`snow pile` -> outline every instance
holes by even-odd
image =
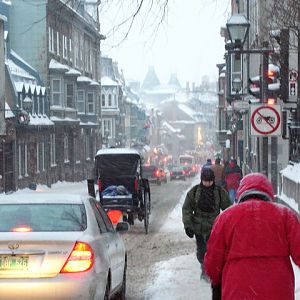
[[[156,272],[157,278],[153,285],[146,290],[145,295],[145,299],[158,300],[172,300],[170,299],[183,300],[190,299],[207,300],[211,299],[211,289],[209,284],[204,281],[200,281],[200,276],[199,263],[196,258],[195,254],[190,254],[177,257],[164,262],[156,263]]]

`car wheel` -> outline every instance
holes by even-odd
[[[161,185],[161,181],[159,180],[157,180],[157,185]]]
[[[127,262],[125,262],[125,265],[123,275],[122,285],[119,292],[115,295],[114,299],[117,300],[125,300],[126,298],[126,274],[127,266]]]

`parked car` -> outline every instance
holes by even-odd
[[[183,166],[183,169],[185,173],[186,177],[192,177],[193,175],[192,167],[190,166]]]
[[[167,178],[167,174],[166,170],[165,170],[161,168],[159,169],[160,171],[161,182],[167,183],[168,179]]]
[[[98,201],[89,196],[46,193],[28,194],[17,194],[5,196],[0,200],[0,281],[1,299],[111,299],[115,294],[120,299],[125,299],[126,281],[126,253],[123,240],[118,231],[128,230],[128,223],[118,223],[115,229]]]
[[[148,179],[149,183],[156,183],[157,185],[161,185],[162,180],[161,177],[161,173],[160,168],[154,165],[143,165],[143,168],[142,173],[144,178],[147,179]]]
[[[186,174],[184,168],[185,167],[180,166],[178,167],[174,167],[170,172],[170,180],[175,180],[177,179],[182,180],[186,180]]]

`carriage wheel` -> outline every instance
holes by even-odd
[[[145,231],[146,235],[148,232],[149,220],[150,208],[149,195],[146,191],[144,194],[144,223]]]

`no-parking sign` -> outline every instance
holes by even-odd
[[[251,135],[258,136],[277,136],[281,135],[281,105],[269,105],[265,104],[265,105],[259,104],[261,105],[251,105],[251,116],[250,120],[251,126]]]

